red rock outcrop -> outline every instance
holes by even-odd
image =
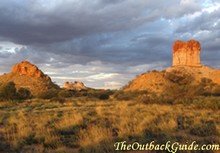
[[[57,85],[52,82],[50,77],[42,72],[38,67],[31,63],[27,61],[22,61],[22,62],[15,64],[12,68],[11,72],[7,73],[3,75],[0,75],[0,84],[2,83],[6,83],[11,81],[15,83],[17,89],[22,88],[20,87],[25,88],[30,90],[32,95],[36,96],[42,93],[46,92],[51,89],[60,89],[58,85]]]
[[[22,62],[15,64],[12,68],[12,73],[15,73],[20,75],[24,75],[36,78],[43,78],[47,76],[45,75],[44,75],[42,71],[38,69],[38,67],[34,65],[27,61],[22,61]]]
[[[74,81],[76,82],[65,82],[63,88],[64,88],[68,90],[75,90],[79,91],[82,90],[86,90],[87,88],[83,83],[79,81]]]
[[[186,42],[178,40],[174,42],[173,47],[173,66],[201,66],[200,59],[200,54],[201,50],[200,43],[198,41],[194,40],[190,40]]]
[[[179,41],[179,40],[174,42],[173,47],[173,66],[166,69],[162,71],[155,71],[144,73],[138,76],[133,80],[129,82],[129,84],[124,87],[124,91],[133,91],[144,90],[156,93],[164,93],[170,89],[175,85],[176,85],[175,80],[174,82],[170,81],[170,77],[172,79],[174,78],[177,79],[178,77],[181,78],[185,78],[189,76],[193,78],[190,82],[191,85],[195,85],[195,86],[199,85],[204,78],[211,80],[215,85],[220,85],[220,70],[205,66],[200,63],[200,55],[201,49],[199,41],[191,40],[187,42]],[[172,77],[172,74],[176,74],[174,75]]]

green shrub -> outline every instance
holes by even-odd
[[[80,91],[73,91],[75,92],[71,91],[74,93],[72,93],[74,97],[80,97],[87,96],[87,91],[82,90]]]
[[[55,89],[50,89],[44,92],[39,94],[37,97],[43,99],[51,99],[59,96],[58,95],[59,90]]]
[[[17,98],[17,96],[15,84],[14,82],[8,82],[8,83],[1,85],[0,90],[0,98],[4,100],[12,100]]]
[[[202,97],[198,97],[194,99],[193,100],[191,104],[195,106],[197,108],[202,109],[206,109],[204,108],[208,109],[219,110],[220,108],[220,97],[208,97],[200,96]]]
[[[177,118],[177,128],[180,130],[184,130],[190,128],[193,122],[193,119],[187,116],[185,116],[179,115]]]
[[[200,83],[196,89],[197,91],[197,95],[210,96],[220,96],[220,86],[216,84],[210,79],[206,78],[202,78]]]
[[[175,72],[166,72],[165,74],[165,78],[170,81],[177,84],[182,85],[186,85],[191,83],[194,79],[191,75],[182,73],[177,71],[173,71]]]
[[[118,100],[127,100],[125,101],[129,100],[133,100],[138,99],[139,96],[147,93],[147,91],[119,91],[114,94],[114,98],[116,98]]]
[[[106,93],[102,94],[99,96],[100,101],[101,100],[105,100],[109,99],[110,96]]]
[[[174,73],[166,73],[165,78],[172,82],[169,86],[167,86],[165,91],[164,92],[165,95],[170,95],[167,97],[172,97],[172,99],[177,99],[190,96],[191,97],[195,96],[194,95],[194,91],[193,86],[191,83],[193,81],[193,77],[192,77],[189,75],[178,75]]]
[[[68,98],[72,96],[73,95],[71,91],[67,90],[61,90],[60,92],[59,90],[58,97],[63,98]]]
[[[34,133],[32,133],[26,137],[23,141],[23,143],[28,145],[37,144],[38,142],[36,138],[36,134]]]
[[[118,100],[129,100],[134,98],[130,96],[131,95],[126,92],[120,91],[118,92],[113,96]]]
[[[197,136],[209,136],[218,135],[218,131],[216,126],[214,122],[212,121],[206,121],[206,122],[194,125],[190,130],[190,133]]]
[[[212,82],[212,80],[208,78],[201,78],[201,84],[208,85],[206,84],[211,84]]]
[[[219,85],[217,87],[216,85],[213,89],[212,94],[214,96],[220,96],[220,85]]]
[[[19,88],[17,92],[19,100],[20,99],[28,99],[32,97],[31,94],[31,93],[28,89],[24,88]]]
[[[154,93],[146,93],[148,94],[143,94],[139,95],[137,99],[139,103],[140,102],[147,104],[151,104],[155,103],[160,104],[172,104],[174,103],[174,99],[172,97],[164,95],[158,95]]]
[[[72,94],[76,97],[82,97],[95,98],[103,100],[109,99],[110,95],[114,94],[115,91],[113,90],[107,90],[99,89],[101,90],[97,89],[90,89],[82,91],[77,91],[74,93]]]
[[[220,97],[208,96],[197,96],[192,98],[188,97],[183,97],[175,100],[174,103],[175,104],[182,104],[186,106],[192,105],[194,107],[200,109],[206,109],[219,110],[220,108]]]

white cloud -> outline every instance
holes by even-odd
[[[0,41],[0,52],[4,52],[15,53],[15,52],[21,50],[19,49],[26,47],[23,45],[15,44],[15,43],[8,41]]]
[[[105,81],[104,86],[103,88],[108,89],[118,89],[122,87],[124,85],[122,83],[115,81],[108,81],[110,82],[106,82]]]
[[[111,79],[120,75],[117,73],[100,73],[98,74],[92,75],[87,77],[88,79],[99,80]]]
[[[220,2],[212,2],[214,3],[209,3],[205,5],[205,6],[202,10],[202,12],[206,12],[211,13],[215,11],[220,9]]]

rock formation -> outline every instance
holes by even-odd
[[[87,88],[83,83],[79,81],[74,81],[76,82],[65,82],[63,88],[69,90],[74,90],[78,91],[82,90],[86,90]]]
[[[15,84],[17,89],[22,87],[30,90],[32,94],[34,96],[47,91],[53,88],[54,89],[59,89],[59,86],[58,86],[52,82],[50,77],[43,73],[38,67],[31,63],[27,61],[22,61],[22,62],[15,64],[12,68],[11,72],[0,76],[0,83],[8,83],[6,82],[13,81]]]
[[[195,86],[199,85],[204,78],[212,81],[212,83],[216,85],[220,85],[220,70],[205,66],[200,63],[200,51],[201,49],[199,41],[191,40],[187,42],[179,41],[179,40],[174,43],[173,48],[173,66],[166,69],[162,71],[153,71],[144,73],[138,76],[127,85],[124,87],[124,91],[130,91],[145,90],[150,91],[156,93],[164,93],[175,86],[178,86],[178,83],[174,83],[177,82],[182,79],[186,82],[189,81],[191,86],[192,85],[196,85]],[[191,81],[190,78],[194,78]]]
[[[21,63],[15,64],[12,68],[12,73],[17,73],[15,74],[23,75],[36,78],[44,78],[48,76],[44,75],[42,71],[38,69],[38,67],[34,65],[27,61],[22,61]]]
[[[173,66],[189,66],[196,67],[201,66],[200,59],[200,49],[201,51],[200,43],[198,41],[194,40],[190,40],[186,42],[185,42],[178,40],[174,42],[173,47]]]

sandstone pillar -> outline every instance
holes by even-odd
[[[174,42],[173,47],[173,66],[190,66],[194,67],[201,66],[200,58],[200,54],[201,50],[200,43],[198,41],[194,40],[190,40],[186,42],[185,42],[178,40]]]

